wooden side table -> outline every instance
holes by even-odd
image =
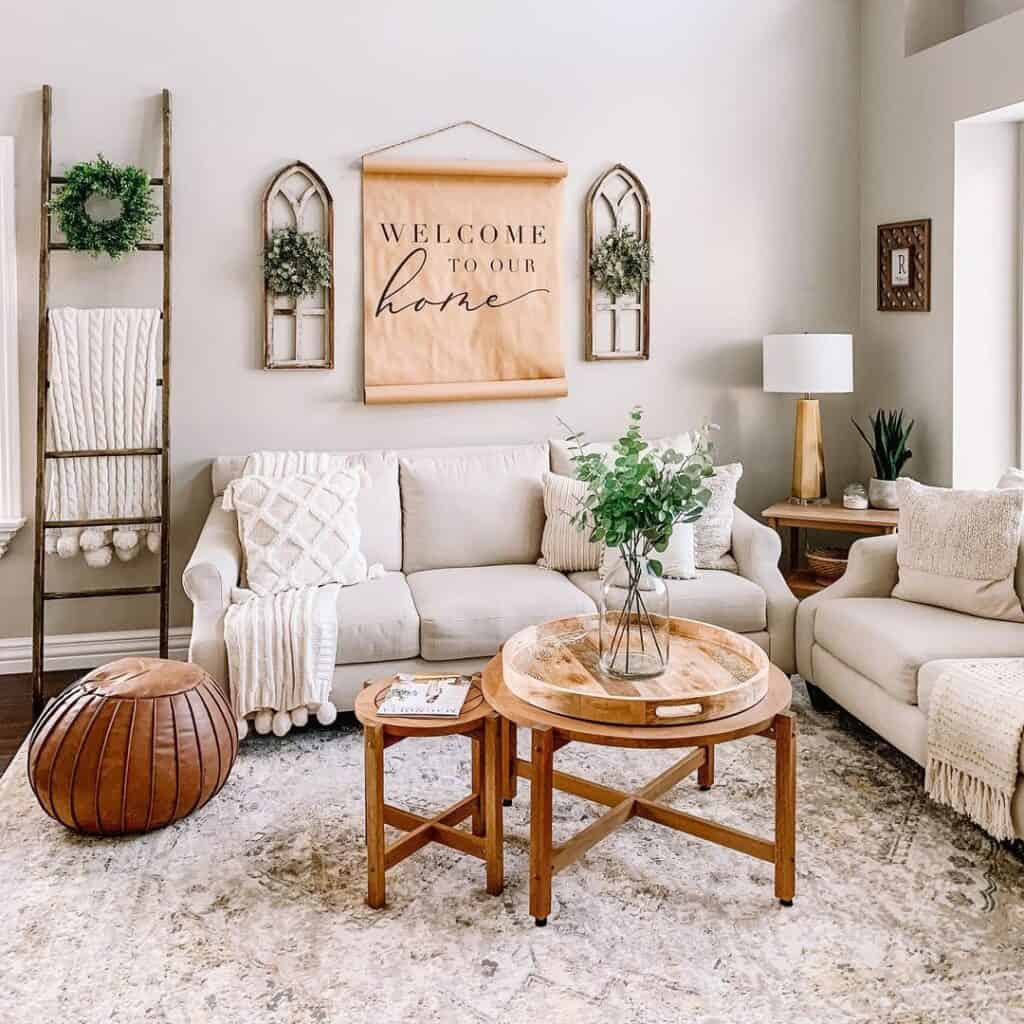
[[[761,517],[785,539],[784,531],[790,531],[787,559],[783,571],[790,588],[799,599],[826,587],[804,566],[801,530],[811,529],[865,535],[891,534],[897,532],[899,512],[874,509],[855,510],[832,504],[802,505],[783,501],[778,502],[763,510]]]
[[[375,909],[386,905],[385,872],[432,841],[486,861],[486,892],[498,896],[504,886],[503,857],[502,783],[500,775],[500,720],[484,699],[478,678],[473,681],[460,715],[456,718],[378,716],[377,711],[394,679],[370,681],[356,699],[355,714],[364,727],[365,770],[365,809],[368,876],[367,903]],[[465,735],[473,742],[471,794],[428,819],[384,802],[384,750],[407,738]],[[390,845],[385,843],[385,825],[403,830],[405,834]],[[456,828],[466,818],[472,818],[471,832]]]

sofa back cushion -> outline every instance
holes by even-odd
[[[531,445],[413,450],[399,454],[400,485],[403,514],[403,568],[406,573],[442,568],[533,563],[539,558],[544,524],[543,475],[548,470],[549,454],[546,442]]]
[[[356,509],[361,532],[361,550],[370,564],[380,562],[387,571],[399,571],[402,566],[402,522],[398,475],[398,458],[396,452],[377,450],[357,452],[267,452],[252,453],[259,460],[262,475],[281,476],[304,471],[322,472],[354,464],[364,467],[371,484],[360,489]],[[212,483],[215,497],[222,495],[230,481],[243,475],[248,456],[221,456],[215,458],[212,467]]]
[[[1024,490],[1014,489],[987,491],[928,487],[903,477],[899,482],[900,507],[897,555],[899,578],[892,597],[985,618],[1024,623],[1024,610],[1013,586],[1024,516]]]

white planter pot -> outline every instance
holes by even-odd
[[[894,480],[882,480],[872,477],[869,482],[868,494],[871,507],[878,509],[893,510],[899,510],[899,493],[898,482]]]

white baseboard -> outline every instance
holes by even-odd
[[[45,669],[50,671],[67,669],[92,668],[118,658],[130,656],[158,657],[159,635],[157,630],[147,629],[47,636],[45,646]],[[0,675],[32,672],[32,637],[0,639]],[[169,631],[169,658],[186,661],[191,631],[190,627],[172,627]]]

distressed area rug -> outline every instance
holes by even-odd
[[[549,927],[535,929],[527,907],[528,783],[506,815],[506,891],[501,898],[484,894],[482,863],[432,845],[388,873],[388,908],[371,912],[364,901],[361,734],[354,724],[246,742],[224,791],[195,816],[153,835],[119,840],[78,839],[43,816],[26,783],[23,750],[0,781],[1,1021],[6,1022],[396,1022],[717,1022],[891,1022],[895,1024],[983,1024],[1024,1020],[1024,868],[1016,855],[923,795],[921,770],[883,743],[836,715],[812,712],[798,686],[799,744],[797,898],[790,910],[773,899],[771,866],[638,820],[616,832],[556,879]],[[667,798],[675,805],[768,835],[773,805],[771,746],[751,739],[718,748],[717,785],[705,794],[688,778]],[[386,752],[388,799],[421,813],[461,797],[470,768],[468,740],[453,738],[402,743]],[[555,756],[558,766],[618,785],[637,785],[670,763],[674,754],[570,746]],[[599,808],[556,793],[556,843],[593,818]]]

